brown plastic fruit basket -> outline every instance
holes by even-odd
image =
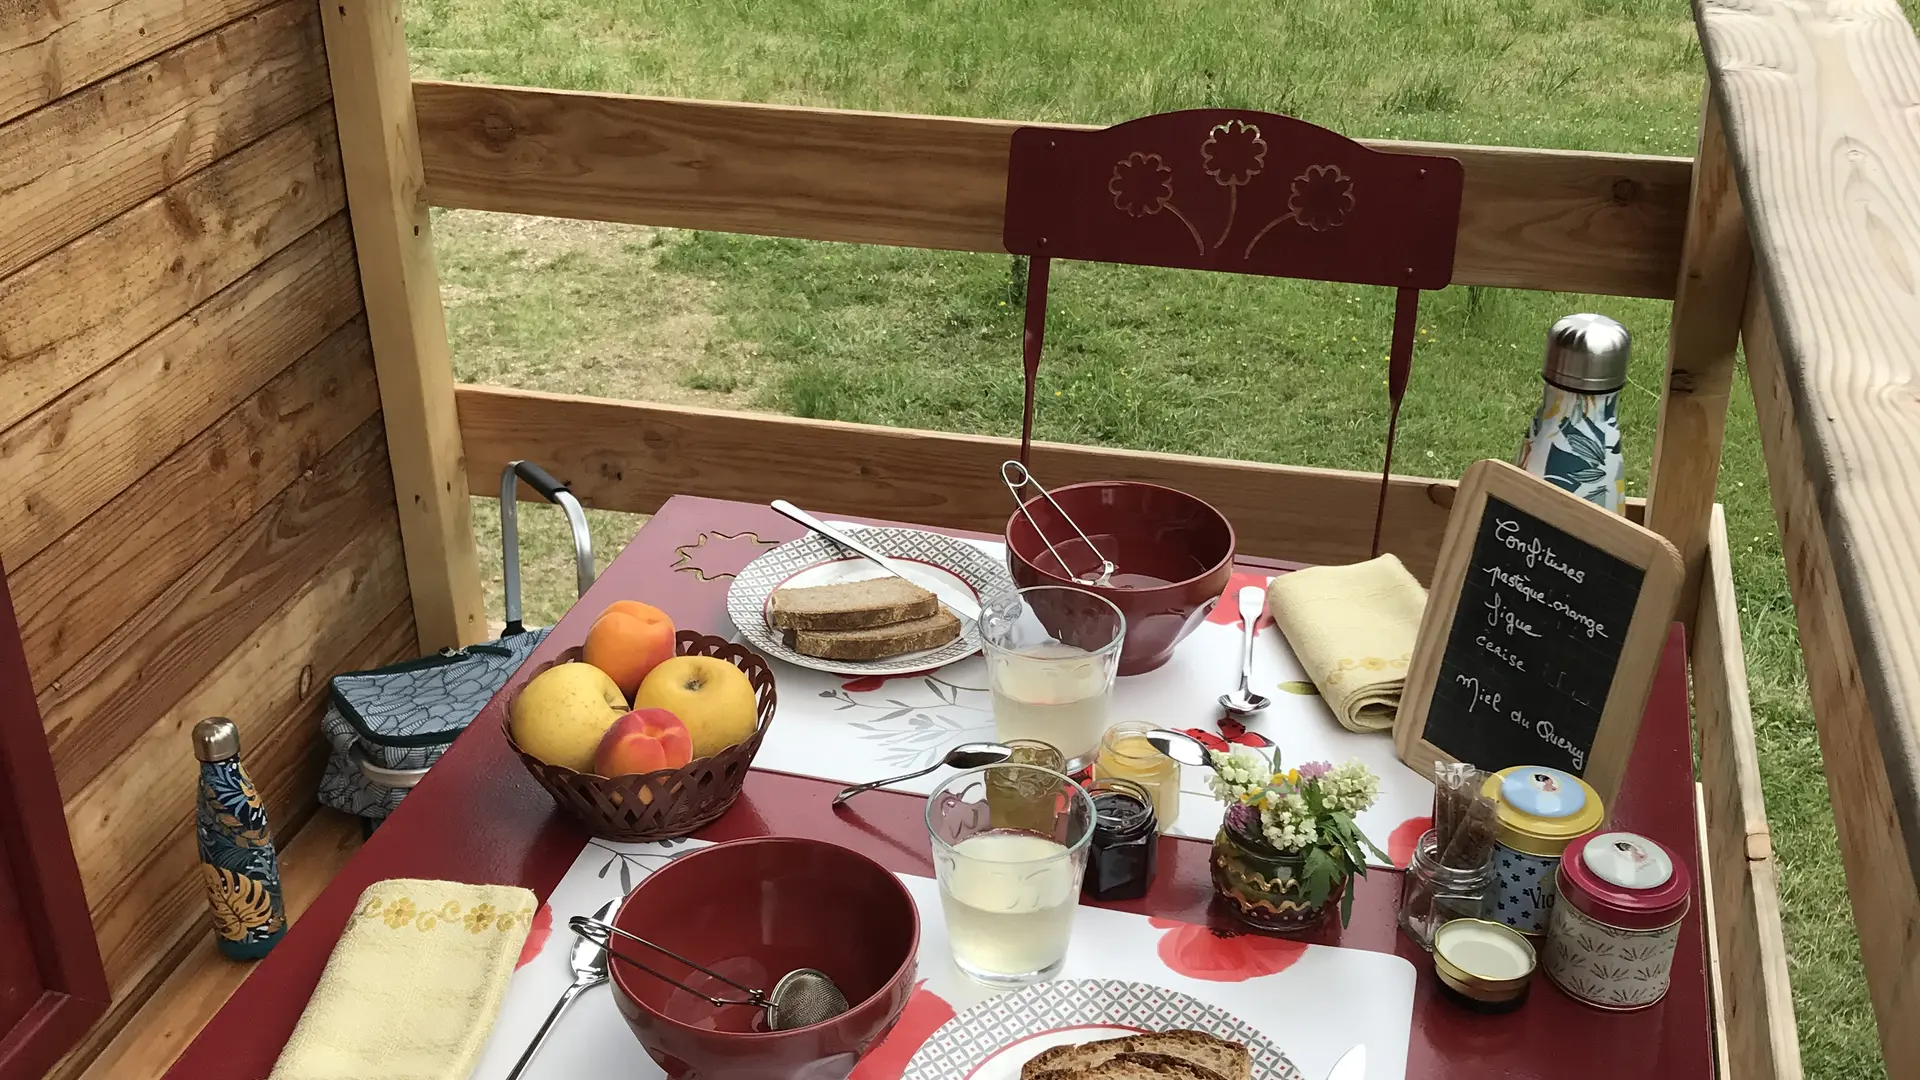
[[[746,673],[755,693],[758,727],[746,741],[677,769],[615,777],[604,777],[542,762],[516,745],[511,732],[511,702],[502,719],[504,735],[531,775],[549,792],[560,807],[596,837],[615,841],[642,842],[683,837],[720,818],[737,798],[749,768],[772,721],[777,699],[774,675],[767,661],[755,652],[721,638],[690,631],[676,633],[676,655],[718,656]],[[582,650],[575,646],[535,671],[535,675],[553,665],[580,660]]]

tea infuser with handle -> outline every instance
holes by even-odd
[[[1110,587],[1117,565],[1103,555],[1088,536],[1059,505],[1045,487],[1036,480],[1021,462],[1009,459],[1001,465],[1003,481],[1016,501],[1017,511],[1027,520],[1060,567],[1062,572],[1077,584]],[[1097,573],[1075,574],[1027,507],[1030,499],[1022,495],[1022,489],[1031,484],[1060,518],[1067,523],[1099,562]]]
[[[604,947],[611,956],[718,1007],[731,1006],[757,1007],[764,1010],[769,1031],[787,1031],[823,1022],[845,1013],[850,1007],[847,999],[831,978],[816,969],[802,968],[786,973],[768,993],[749,987],[659,945],[596,918],[575,915],[568,923],[575,934]],[[630,940],[745,993],[745,999],[719,998],[695,989],[640,962],[611,944],[614,937]]]

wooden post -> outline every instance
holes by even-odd
[[[1863,964],[1889,1078],[1920,1076],[1920,753],[1920,528],[1920,432],[1913,389],[1920,376],[1920,146],[1913,134],[1913,87],[1920,84],[1920,44],[1896,0],[1695,0],[1700,36],[1746,208],[1759,284],[1749,295],[1744,336],[1756,407]]]
[[[1678,611],[1691,633],[1696,630],[1700,588],[1706,568],[1709,520],[1714,503],[1738,338],[1752,262],[1747,227],[1711,85],[1703,96],[1687,227],[1670,326],[1668,358],[1651,468],[1647,525],[1669,539],[1680,553],[1686,571]]]
[[[1830,797],[1847,874],[1848,890],[1889,1077],[1913,1076],[1920,1067],[1920,1026],[1913,1023],[1920,987],[1920,897],[1904,840],[1894,786],[1876,731],[1860,657],[1842,603],[1842,592],[1815,488],[1803,458],[1802,434],[1771,313],[1757,282],[1744,339],[1775,510],[1783,544]]]
[[[323,0],[321,7],[349,207],[375,360],[419,641],[423,651],[476,642],[486,636],[450,358],[429,223],[400,0]]]

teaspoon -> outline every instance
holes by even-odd
[[[1155,729],[1146,733],[1145,740],[1158,752],[1183,765],[1212,768],[1205,745],[1186,733],[1170,729]]]
[[[1012,748],[1002,744],[983,742],[971,742],[957,745],[947,752],[943,759],[923,769],[910,773],[846,787],[834,799],[832,805],[839,806],[854,796],[868,790],[927,775],[943,767],[965,769],[978,768],[1007,761],[1013,754]]]
[[[1219,696],[1220,704],[1228,713],[1241,716],[1257,713],[1267,708],[1271,702],[1269,698],[1254,692],[1251,688],[1255,627],[1264,605],[1265,591],[1257,586],[1246,586],[1239,590],[1237,599],[1239,612],[1244,623],[1243,646],[1240,685],[1236,692]]]
[[[569,962],[574,974],[573,982],[563,994],[508,1075],[508,1080],[518,1080],[567,1008],[581,993],[608,980],[608,951],[601,945],[581,938],[572,945]],[[611,921],[620,903],[619,899],[609,901],[594,913],[594,919]]]

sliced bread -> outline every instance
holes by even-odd
[[[961,633],[960,620],[943,606],[932,616],[883,626],[842,631],[788,630],[786,636],[789,647],[800,653],[824,659],[859,661],[876,660],[943,646],[955,640]]]
[[[1173,1030],[1052,1048],[1031,1059],[1022,1069],[1021,1080],[1037,1080],[1050,1071],[1076,1072],[1095,1068],[1123,1055],[1157,1055],[1174,1058],[1215,1074],[1223,1080],[1250,1080],[1252,1073],[1251,1056],[1244,1045],[1192,1030]],[[1049,1076],[1046,1080],[1066,1080]]]
[[[1152,1053],[1121,1053],[1093,1067],[1046,1071],[1036,1075],[1035,1080],[1225,1080],[1220,1074],[1171,1055]]]
[[[890,625],[932,617],[939,612],[939,602],[933,592],[898,577],[889,576],[847,583],[778,589],[773,592],[770,615],[773,627],[785,630],[854,630]]]

